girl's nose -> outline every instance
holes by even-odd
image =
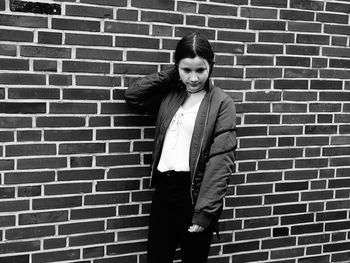
[[[198,80],[198,76],[197,75],[195,72],[192,72],[190,75],[190,80],[193,82]]]

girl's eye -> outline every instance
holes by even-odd
[[[197,70],[198,73],[202,73],[206,70],[203,68],[199,68],[201,69],[197,69]]]
[[[186,73],[190,73],[192,71],[190,69],[186,69],[186,68],[182,70]]]

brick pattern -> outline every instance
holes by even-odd
[[[172,63],[176,41],[187,32],[195,30],[205,33],[211,41],[216,52],[214,82],[228,93],[237,102],[238,142],[236,173],[232,178],[220,223],[221,239],[215,237],[210,254],[210,263],[275,262],[301,263],[312,262],[350,262],[349,214],[350,202],[350,84],[349,17],[350,5],[347,1],[289,0],[211,0],[204,1],[158,0],[84,0],[34,1],[0,0],[0,262],[10,263],[71,262],[97,263],[118,262],[139,263],[145,261],[148,214],[152,192],[148,187],[148,173],[154,130],[152,117],[136,112],[123,102],[123,91],[136,77],[154,72]]]

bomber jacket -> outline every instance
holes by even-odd
[[[236,148],[236,130],[235,121],[236,117],[235,106],[233,100],[219,88],[212,85],[209,79],[206,84],[207,93],[201,103],[196,119],[190,146],[190,155],[189,159],[191,180],[191,189],[189,189],[194,207],[194,214],[192,219],[192,223],[205,227],[219,219],[223,206],[223,200],[226,193],[230,177],[233,173],[234,165],[234,152]],[[155,186],[159,172],[156,168],[158,164],[166,131],[175,113],[186,98],[186,89],[183,83],[179,79],[178,72],[174,65],[169,69],[165,70],[140,78],[133,82],[127,90],[124,95],[126,102],[144,111],[153,112],[158,113],[157,116],[151,172],[151,186]]]

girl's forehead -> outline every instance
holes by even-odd
[[[197,56],[194,58],[184,58],[180,60],[179,66],[184,67],[208,67],[209,64],[207,60],[201,57]]]

